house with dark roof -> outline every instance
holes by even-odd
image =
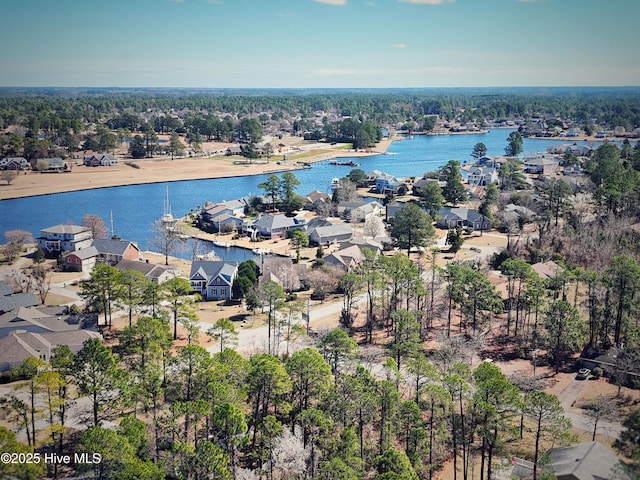
[[[237,274],[238,266],[237,262],[213,261],[194,261],[191,266],[191,270],[189,276],[189,281],[193,290],[201,295],[204,300],[230,300],[232,297],[232,286]]]
[[[313,211],[326,205],[330,205],[332,202],[332,197],[329,193],[323,192],[317,191],[319,190],[314,190],[305,197],[307,202],[304,207],[307,210],[311,210]]]
[[[76,251],[90,246],[93,240],[91,229],[87,227],[67,224],[62,224],[50,227],[41,230],[41,236],[36,239],[39,248],[43,250],[48,256],[54,256],[67,251]]]
[[[31,164],[26,158],[22,157],[7,157],[0,160],[0,168],[4,170],[31,170]]]
[[[142,260],[143,258],[139,248],[136,244],[130,241],[113,239],[94,239],[92,245],[98,252],[98,261],[102,263],[106,263],[110,265],[115,265],[121,260],[125,259],[130,260]]]
[[[466,227],[475,230],[487,230],[491,228],[491,221],[485,216],[475,210],[463,207],[443,207],[438,211],[437,218],[438,216],[437,225],[438,227],[448,229],[460,227]]]
[[[122,259],[115,266],[119,271],[134,270],[144,274],[147,279],[154,283],[160,284],[179,275],[181,273],[170,267],[156,264],[145,261]]]
[[[38,305],[38,301],[34,293],[30,292],[24,293],[21,292],[15,293],[13,289],[4,281],[0,280],[0,314],[4,314],[20,307],[30,307]]]
[[[86,166],[90,166],[94,167],[101,166],[118,166],[119,163],[115,156],[111,154],[92,154],[88,155],[83,155],[83,164]]]
[[[102,339],[101,334],[96,331],[88,330],[80,330],[59,332],[39,333],[28,332],[23,330],[14,330],[5,337],[0,338],[0,372],[7,372],[20,365],[29,357],[39,358],[45,361],[50,361],[53,350],[60,345],[67,345],[74,354],[82,348],[84,341],[94,338]]]

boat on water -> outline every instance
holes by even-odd
[[[170,201],[169,196],[168,185],[166,188],[166,198],[164,202],[164,213],[161,218],[162,224],[168,228],[174,228],[179,220],[172,214]]]
[[[394,156],[396,155],[396,152],[385,152],[385,155]]]
[[[340,183],[340,182],[339,178],[335,177],[331,180],[331,182],[330,186],[332,190],[338,187]]]
[[[229,248],[233,245],[229,242],[217,241],[212,241],[212,243],[216,246],[223,248]]]
[[[355,162],[351,160],[352,161],[340,161],[334,160],[329,162],[331,165],[344,166],[359,167],[360,163]]]

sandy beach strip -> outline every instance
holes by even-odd
[[[3,182],[0,186],[0,200],[74,191],[130,185],[201,179],[207,179],[276,173],[306,168],[304,164],[317,162],[339,157],[355,157],[379,154],[385,152],[394,139],[384,139],[368,152],[356,151],[323,144],[312,145],[309,150],[303,146],[285,153],[287,161],[282,161],[283,155],[274,155],[269,162],[262,159],[247,164],[241,157],[228,157],[222,156],[181,158],[172,160],[167,157],[159,157],[134,161],[140,168],[135,168],[125,164],[128,159],[119,159],[120,165],[111,167],[89,167],[82,165],[73,165],[70,172],[60,173],[18,172],[18,176],[9,184]]]

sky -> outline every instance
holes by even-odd
[[[639,0],[0,0],[0,86],[254,88],[401,88],[519,86],[640,86],[640,28],[636,27],[640,12]]]

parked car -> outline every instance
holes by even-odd
[[[588,379],[591,373],[591,370],[586,368],[581,368],[578,372],[576,379],[580,380],[584,380]]]

